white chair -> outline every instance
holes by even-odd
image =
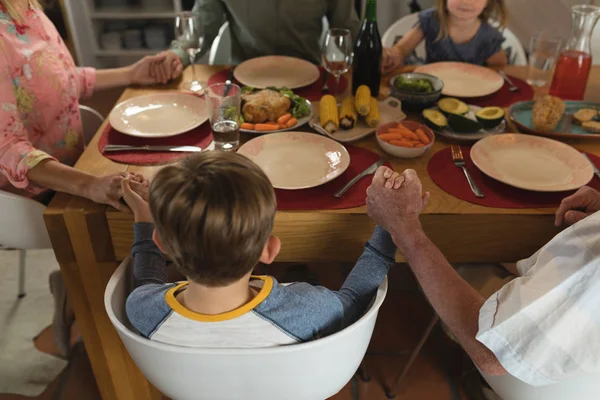
[[[600,375],[596,374],[582,376],[547,386],[535,387],[529,385],[510,375],[496,376],[487,375],[482,373],[482,375],[496,394],[503,400],[563,400],[567,399],[588,400],[596,400],[600,399]]]
[[[188,348],[156,342],[144,338],[131,329],[125,313],[125,302],[132,285],[132,262],[131,257],[119,266],[109,281],[105,293],[105,307],[110,319],[134,361],[148,380],[165,395],[175,400],[228,400],[232,399],[259,400],[310,400],[325,399],[337,393],[350,381],[360,365],[369,344],[379,309],[387,293],[387,279],[380,285],[372,306],[360,320],[342,331],[325,338],[301,344],[269,348],[229,349]]]
[[[25,296],[25,271],[26,249],[44,249],[52,247],[50,241],[45,223],[43,217],[45,206],[37,201],[0,190],[0,243],[2,247],[19,249],[19,264],[18,297],[21,298]]]
[[[385,47],[391,47],[404,35],[413,28],[418,21],[418,13],[414,13],[404,17],[392,24],[384,34],[382,38],[382,45]],[[525,51],[522,45],[516,36],[507,27],[502,30],[505,40],[501,47],[506,51],[509,58],[509,64],[516,65],[527,65],[527,59]],[[419,44],[415,50],[415,54],[417,58],[424,61],[426,58],[425,42],[424,41]]]
[[[86,146],[91,140],[94,136],[104,121],[104,117],[100,113],[94,109],[90,107],[80,104],[79,107],[83,131],[84,143]]]

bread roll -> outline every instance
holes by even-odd
[[[547,95],[535,102],[532,111],[532,122],[535,129],[539,131],[550,132],[554,130],[563,117],[565,109],[565,104],[560,98],[553,96]]]

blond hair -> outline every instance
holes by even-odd
[[[15,0],[0,0],[0,4],[5,8],[9,15],[12,19],[19,22],[23,22],[23,16],[22,11],[15,4]],[[34,8],[42,9],[41,3],[37,0],[28,0],[29,4]]]
[[[484,22],[494,21],[499,24],[499,28],[501,29],[506,26],[508,17],[507,9],[504,0],[487,0],[487,5],[479,16],[480,19]],[[449,36],[449,29],[447,5],[447,0],[436,0],[437,15],[440,23],[440,30],[436,41],[439,41]]]
[[[149,189],[150,208],[158,237],[166,252],[170,256],[181,273],[194,282],[213,287],[225,286],[238,281],[254,269],[272,232],[276,208],[276,199],[272,185],[262,170],[249,159],[236,153],[222,152],[205,152],[189,157],[174,165],[165,167],[156,174]]]

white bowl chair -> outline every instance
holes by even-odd
[[[418,21],[418,13],[412,13],[398,20],[387,29],[382,38],[382,45],[385,47],[391,47],[404,35],[413,28]],[[516,36],[507,27],[502,30],[505,40],[501,47],[506,51],[509,58],[509,64],[516,65],[527,65],[527,59],[525,51],[522,45]],[[424,62],[426,59],[426,52],[424,41],[419,44],[415,50],[417,58]]]
[[[563,400],[567,399],[588,400],[596,400],[600,399],[600,374],[582,376],[554,384],[538,387],[533,387],[510,375],[496,376],[490,376],[482,373],[482,375],[496,394],[503,400]]]
[[[379,309],[387,293],[387,279],[381,284],[371,307],[360,320],[342,331],[322,339],[300,344],[268,348],[232,349],[192,348],[155,342],[142,337],[131,328],[125,313],[125,303],[132,286],[132,261],[131,256],[119,266],[109,281],[105,293],[105,308],[110,319],[134,361],[146,378],[165,395],[175,400],[229,400],[233,399],[256,400],[317,400],[329,398],[338,392],[351,380],[362,361],[370,341]]]
[[[0,190],[0,245],[5,248],[19,249],[19,264],[18,295],[19,299],[25,296],[25,266],[27,249],[46,249],[52,247],[48,235],[46,226],[43,217],[46,206],[34,200]],[[84,139],[86,145],[96,133],[104,119],[97,111],[88,106],[79,105],[82,123]]]

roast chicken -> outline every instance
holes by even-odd
[[[281,116],[289,112],[291,105],[291,100],[278,92],[271,90],[265,89],[256,92],[242,95],[242,112],[245,122],[254,123],[262,123],[270,121],[276,121]]]

